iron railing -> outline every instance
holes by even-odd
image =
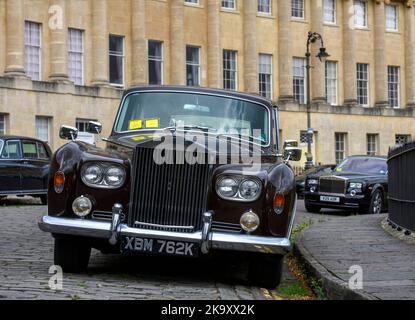
[[[388,169],[389,179],[388,184],[389,220],[394,224],[409,231],[415,232],[415,147],[415,142],[411,142],[390,150],[388,157]]]

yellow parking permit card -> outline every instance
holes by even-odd
[[[135,141],[141,141],[147,139],[143,136],[139,136],[131,138]]]
[[[142,129],[143,123],[143,121],[141,120],[131,120],[129,124],[129,130],[131,130]]]
[[[145,122],[145,127],[148,128],[159,128],[159,119],[147,119]]]

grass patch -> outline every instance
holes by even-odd
[[[79,294],[71,294],[70,297],[71,300],[80,300],[81,298]]]
[[[295,242],[299,234],[306,229],[310,227],[313,223],[312,219],[310,217],[310,219],[297,225],[296,226],[293,230],[291,236],[291,241],[294,242]]]
[[[309,300],[314,298],[310,295],[310,290],[305,287],[302,283],[298,282],[296,283],[288,286],[280,287],[278,289],[278,293],[284,298],[298,300]]]

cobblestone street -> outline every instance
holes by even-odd
[[[212,259],[187,260],[152,256],[136,256],[104,255],[97,251],[93,251],[87,274],[64,274],[62,292],[49,289],[48,282],[51,276],[48,272],[53,263],[53,238],[48,234],[38,230],[37,221],[47,208],[31,198],[10,198],[2,202],[0,213],[2,220],[0,238],[0,299],[194,299],[280,299],[277,292],[249,286],[246,283],[247,260],[223,254],[216,256]],[[284,272],[281,286],[296,282],[284,264]],[[305,218],[301,203],[298,213],[299,221]]]

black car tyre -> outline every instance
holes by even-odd
[[[248,276],[248,280],[250,284],[256,286],[268,289],[274,289],[280,284],[282,273],[283,255],[261,256],[263,255],[258,256],[254,255],[251,259],[249,267]]]
[[[321,209],[322,208],[318,206],[305,203],[305,210],[306,208],[307,212],[314,213],[320,213]]]
[[[369,214],[378,214],[382,213],[383,207],[383,196],[381,190],[377,189],[372,195],[369,208]]]
[[[47,195],[43,195],[39,197],[41,201],[42,206],[43,205],[46,205],[47,203]]]
[[[54,264],[61,266],[64,272],[75,273],[80,273],[86,270],[89,262],[91,250],[90,246],[79,239],[55,238],[54,253]]]

